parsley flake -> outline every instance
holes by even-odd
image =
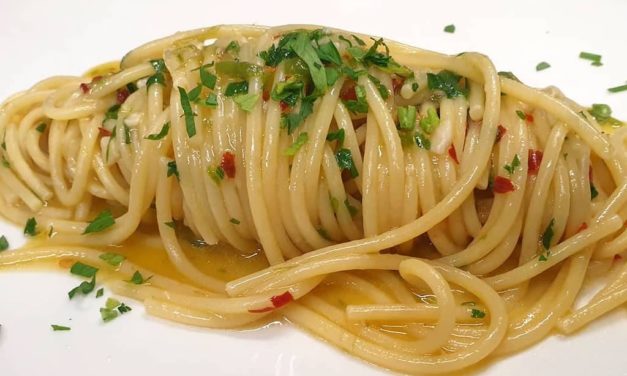
[[[160,140],[164,138],[168,133],[170,128],[170,122],[166,122],[162,127],[159,133],[153,134],[151,134],[145,137],[145,139],[152,140]]]
[[[102,231],[114,225],[115,223],[115,219],[112,214],[110,210],[106,209],[97,215],[97,217],[88,224],[83,233],[83,234],[87,234]]]

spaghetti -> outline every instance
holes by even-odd
[[[34,245],[0,254],[0,267],[41,260],[75,260],[115,273],[119,278],[108,285],[114,292],[144,301],[148,313],[187,324],[219,328],[236,328],[280,315],[348,352],[380,366],[408,374],[445,373],[463,369],[489,357],[518,351],[541,340],[554,329],[569,334],[627,301],[627,265],[620,257],[627,243],[626,129],[609,116],[573,103],[554,88],[538,90],[525,86],[509,73],[497,73],[489,59],[475,52],[449,56],[339,30],[304,26],[220,26],[178,33],[131,50],[119,64],[100,66],[85,77],[52,77],[3,102],[0,113],[3,165],[0,169],[0,212],[14,224],[28,223],[41,233]],[[135,232],[157,230],[170,263],[182,278],[156,274],[146,283],[126,283],[133,273],[155,274],[128,259],[113,266],[103,255],[108,245],[124,244]],[[205,272],[184,248],[189,238],[202,245],[206,254],[228,246],[231,253],[263,256],[265,265],[234,279]],[[606,284],[585,306],[574,309],[575,300],[593,275],[610,270]]]

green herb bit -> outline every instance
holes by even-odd
[[[327,240],[331,240],[331,239],[327,231],[323,228],[319,228],[316,230],[321,237]]]
[[[155,73],[149,77],[146,83],[146,87],[148,88],[152,85],[154,84],[158,84],[164,86],[165,86],[165,75],[162,73]]]
[[[450,33],[454,33],[456,29],[455,25],[454,24],[450,24],[444,27],[444,32]]]
[[[399,106],[397,109],[398,117],[401,130],[402,129],[409,130],[415,128],[416,119],[417,115],[416,107],[410,105],[406,107]]]
[[[96,298],[98,298],[102,297],[104,293],[104,289],[102,288],[101,288],[97,290],[96,294]]]
[[[590,186],[591,200],[595,199],[598,195],[599,193],[595,186],[592,182],[590,182]]]
[[[69,331],[72,329],[69,327],[60,325],[52,324],[51,323],[51,327],[53,331]]]
[[[121,106],[120,104],[116,104],[110,107],[109,107],[105,113],[105,117],[103,121],[103,123],[106,121],[111,119],[116,120],[118,119],[119,109],[120,111]]]
[[[602,56],[598,54],[587,52],[583,52],[583,51],[579,53],[579,58],[591,61],[593,66],[601,66],[602,64],[601,62]]]
[[[6,237],[7,236],[2,235],[0,238],[0,252],[7,250],[9,247],[9,243]]]
[[[330,87],[334,85],[340,77],[340,70],[336,68],[332,67],[325,67],[325,71],[327,78],[327,86]]]
[[[304,86],[304,82],[297,76],[292,76],[284,81],[277,83],[271,93],[271,98],[276,101],[283,102],[291,107],[295,106],[296,103],[302,94]]]
[[[294,130],[298,128],[313,111],[313,105],[318,96],[313,94],[303,98],[301,101],[300,109],[298,113],[292,113],[284,117],[284,126],[287,128],[288,134],[292,134]]]
[[[554,234],[554,227],[555,221],[556,220],[552,219],[551,220],[547,226],[542,236],[542,244],[544,249],[547,250],[550,248]]]
[[[9,168],[10,166],[10,164],[7,159],[3,156],[2,159],[2,164],[5,168]]]
[[[183,110],[186,126],[188,137],[193,137],[196,133],[196,129],[194,117],[196,116],[192,109],[189,96],[185,89],[181,87],[178,87],[180,98],[181,106]]]
[[[236,55],[238,54],[240,50],[240,46],[238,42],[236,41],[231,41],[227,46],[224,51],[226,52],[224,53],[230,53]]]
[[[427,150],[430,150],[431,144],[431,143],[427,136],[419,132],[416,132],[414,137],[416,145],[420,148]]]
[[[238,219],[234,218],[232,218],[228,221],[233,224],[238,225],[241,223]]]
[[[251,112],[254,108],[260,97],[259,93],[250,93],[246,94],[240,94],[233,97],[234,102],[243,110],[247,112]]]
[[[88,224],[83,233],[83,234],[87,234],[102,231],[114,225],[115,224],[115,220],[110,210],[109,209],[105,209],[97,215],[97,217]]]
[[[130,129],[124,122],[123,126],[125,139],[124,138],[124,143],[128,145],[129,143],[130,145],[132,140],[131,137]]]
[[[118,267],[125,259],[125,256],[115,253],[110,252],[99,255],[101,256],[98,257],[103,260],[112,266]]]
[[[429,134],[433,133],[440,123],[440,119],[435,109],[431,107],[427,109],[427,116],[422,118],[419,123],[420,127],[425,133]]]
[[[25,225],[24,232],[23,230],[24,235],[30,236],[32,237],[38,235],[37,224],[36,218],[32,217],[27,220],[27,221]]]
[[[443,70],[437,74],[427,73],[427,78],[428,88],[431,90],[438,90],[444,92],[447,98],[454,98],[460,96],[468,96],[468,89],[460,85],[461,77],[451,71]]]
[[[199,68],[199,72],[202,85],[210,89],[214,89],[217,80],[217,76],[208,71],[209,67],[213,66],[213,63],[209,64],[203,65]]]
[[[624,91],[627,91],[627,83],[626,85],[616,86],[617,87],[608,88],[608,92],[612,93],[616,93]]]
[[[373,82],[379,92],[380,96],[385,100],[389,97],[389,91],[387,87],[381,83],[381,81],[375,77],[371,75],[368,75],[369,79]]]
[[[356,206],[351,205],[347,197],[344,202],[345,207],[347,208],[352,218],[353,217],[360,211],[355,207]]]
[[[167,177],[169,177],[173,175],[178,179],[176,180],[180,180],[180,177],[177,166],[176,161],[175,162],[174,160],[167,163]]]
[[[42,123],[40,124],[35,128],[37,132],[41,133],[45,133],[44,132],[47,126],[45,123]]]
[[[351,37],[355,40],[357,44],[361,46],[365,46],[366,44],[363,40],[356,36],[357,35],[352,34]]]
[[[326,91],[327,83],[326,72],[318,55],[311,43],[311,39],[306,32],[298,32],[286,42],[286,47],[291,48],[294,53],[305,62],[308,67],[315,89],[315,94],[320,95]]]
[[[344,129],[340,129],[338,130],[333,132],[329,132],[326,137],[327,142],[328,141],[332,141],[337,140],[338,142],[338,146],[341,148],[343,145],[345,138],[345,131]]]
[[[70,300],[71,299],[75,296],[75,294],[79,292],[83,294],[83,295],[87,295],[93,291],[95,287],[95,275],[94,275],[89,282],[85,281],[81,282],[78,286],[68,292],[68,296]]]
[[[336,152],[336,159],[337,163],[341,170],[348,170],[352,178],[355,178],[359,176],[359,174],[353,160],[352,155],[350,149],[342,148]]]
[[[116,310],[107,308],[100,308],[100,312],[103,322],[108,322],[118,317],[119,314]]]
[[[128,306],[124,303],[121,303],[117,308],[121,315],[122,314],[126,313],[133,310],[132,309],[132,308]]]
[[[526,115],[523,111],[519,110],[516,110],[516,115],[522,120],[526,120],[527,116]]]
[[[413,82],[411,86],[413,92],[416,92],[419,88],[419,84],[417,82]]]
[[[225,174],[224,169],[220,166],[218,166],[214,168],[208,166],[207,172],[216,185],[219,185],[220,183],[224,178]]]
[[[511,72],[507,71],[499,71],[498,74],[499,76],[519,82],[521,82],[520,79]]]
[[[164,138],[168,133],[170,128],[170,122],[166,122],[162,127],[159,133],[153,134],[151,134],[145,137],[146,139],[151,140],[160,140]]]
[[[139,271],[135,271],[135,272],[131,278],[128,282],[138,285],[144,284],[145,283],[149,281],[152,277],[152,276],[149,277],[145,279]]]
[[[536,71],[541,71],[550,68],[551,66],[550,64],[544,61],[542,61],[536,65]]]
[[[297,138],[291,146],[284,150],[283,155],[288,156],[294,156],[298,151],[308,140],[308,132],[304,132],[299,134]]]
[[[484,318],[486,314],[484,311],[474,308],[471,311],[471,317],[474,318]]]
[[[330,41],[320,45],[316,50],[317,54],[321,61],[337,65],[338,66],[342,65],[341,57],[338,51],[333,42]]]
[[[226,97],[230,97],[241,94],[245,94],[248,93],[248,81],[241,81],[239,82],[233,82],[228,84],[225,90],[225,95]]]
[[[343,101],[349,111],[356,113],[368,113],[368,106],[365,89],[360,84],[355,87],[356,100],[349,100]]]
[[[154,71],[155,69],[155,73],[162,73],[164,72],[166,67],[163,59],[156,59],[154,60],[150,60],[151,66],[152,64]]]
[[[511,163],[504,166],[504,168],[509,174],[511,176],[517,168],[521,166],[521,162],[519,157],[518,154],[516,154],[513,159]]]
[[[218,102],[217,101],[217,95],[214,93],[210,93],[207,97],[204,102],[202,102],[200,103],[207,107],[213,108],[217,107]]]
[[[176,223],[175,221],[171,221],[169,222],[165,222],[164,224],[169,227],[173,229],[176,229]]]
[[[99,269],[89,265],[81,263],[82,262],[76,261],[72,266],[70,270],[71,273],[77,275],[82,276],[88,278],[94,277]]]

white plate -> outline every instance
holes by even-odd
[[[626,21],[627,1],[609,1],[467,1],[401,2],[370,0],[366,1],[252,2],[231,0],[220,2],[204,0],[167,2],[111,0],[101,2],[76,0],[70,1],[3,0],[0,9],[0,99],[49,76],[57,74],[80,74],[95,64],[120,58],[126,51],[142,43],[181,30],[222,23],[253,23],[274,25],[288,23],[316,23],[379,35],[425,48],[452,53],[473,50],[484,52],[492,58],[498,69],[514,71],[524,82],[536,86],[557,85],[572,98],[582,103],[609,103],[618,117],[627,118],[627,93],[608,95],[605,88],[622,84],[627,80]],[[146,316],[139,303],[131,302],[132,312],[106,325],[101,324],[98,309],[104,301],[91,298],[68,301],[66,293],[78,280],[59,273],[27,272],[0,272],[0,374],[5,375],[85,375],[140,374],[161,375],[238,375],[243,374],[266,375],[378,375],[386,372],[351,357],[287,325],[277,325],[261,330],[245,332],[205,330],[174,324]],[[486,375],[510,375],[587,374],[627,375],[624,348],[627,321],[622,308],[572,337],[564,338],[556,335],[518,355],[497,361],[481,372]],[[602,53],[604,66],[597,68],[578,58],[579,51]],[[13,245],[19,244],[20,229],[0,224],[0,233],[9,235]],[[72,332],[52,332],[49,325],[54,323],[71,325]],[[548,61],[553,67],[541,72],[534,71],[539,61]],[[458,27],[455,34],[443,33],[442,28],[452,22]]]

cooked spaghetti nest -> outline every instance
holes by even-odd
[[[83,77],[51,77],[3,102],[1,109],[0,213],[47,244],[0,254],[0,267],[39,260],[75,260],[117,273],[121,278],[108,284],[114,292],[141,300],[151,314],[188,324],[219,328],[236,328],[280,315],[342,349],[379,366],[410,374],[441,373],[464,369],[490,356],[515,352],[541,340],[554,329],[571,333],[627,301],[627,266],[620,256],[627,244],[626,132],[601,104],[589,110],[568,99],[556,88],[538,90],[524,85],[510,73],[498,73],[488,57],[474,52],[450,56],[340,30],[307,26],[219,26],[179,33],[144,45],[128,53],[119,64],[101,65]],[[157,229],[163,246],[183,282],[159,274],[143,285],[124,282],[136,271],[155,274],[127,260],[112,266],[103,256],[103,247],[125,242],[139,229]],[[245,256],[261,251],[269,266],[232,281],[202,272],[180,243],[191,237],[207,246],[195,252],[212,252],[220,243]],[[582,289],[598,274],[608,274],[605,286],[579,309],[573,306]]]

